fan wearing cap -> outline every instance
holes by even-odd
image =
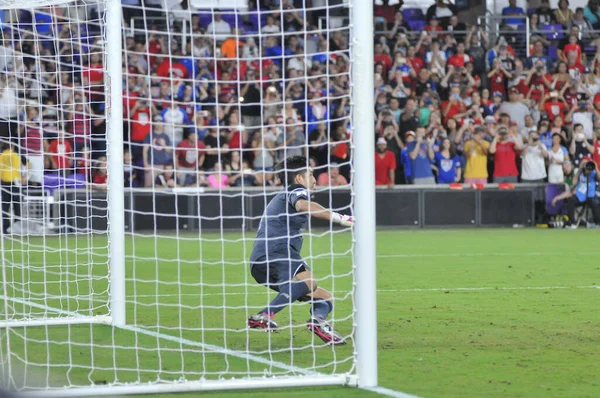
[[[466,184],[486,184],[488,178],[487,161],[490,145],[490,143],[484,139],[485,133],[485,129],[480,126],[475,129],[472,139],[466,142],[464,148],[464,153],[467,159],[464,176]]]
[[[375,154],[375,173],[376,185],[379,186],[387,185],[389,188],[393,188],[395,183],[396,158],[394,154],[387,149],[387,141],[381,136],[377,141],[377,150]]]
[[[435,180],[431,166],[432,161],[434,161],[435,157],[433,146],[435,142],[435,138],[431,132],[426,139],[425,137],[426,131],[422,126],[416,129],[416,141],[408,144],[407,148],[411,162],[411,168],[414,185],[435,185]]]
[[[557,116],[564,118],[565,104],[557,91],[553,91],[543,96],[539,104],[539,111],[544,111],[552,123]]]

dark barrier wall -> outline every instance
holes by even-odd
[[[534,200],[538,187],[531,186],[508,190],[495,188],[455,190],[440,188],[422,188],[412,187],[404,189],[376,190],[376,222],[379,227],[441,227],[534,225]],[[125,229],[130,232],[174,231],[225,230],[255,230],[266,205],[278,191],[245,190],[207,191],[198,192],[176,191],[125,190]],[[101,232],[107,230],[107,205],[106,192],[65,191],[61,193],[55,193],[56,200],[53,215],[61,225],[67,224],[75,231],[94,231]],[[351,191],[343,188],[314,192],[313,200],[340,213],[351,214]],[[311,227],[327,227],[329,222],[312,218]]]

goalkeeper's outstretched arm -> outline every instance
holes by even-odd
[[[353,226],[354,220],[353,216],[344,215],[334,212],[325,208],[319,204],[315,202],[306,200],[299,200],[295,206],[297,212],[304,213],[309,213],[313,217],[334,222],[343,226]]]

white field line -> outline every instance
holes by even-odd
[[[420,398],[417,396],[413,395],[394,390],[379,386],[376,387],[364,388],[364,390],[374,392],[378,394],[387,396],[395,398]]]
[[[221,347],[209,344],[202,343],[162,333],[155,332],[134,326],[125,326],[119,328],[136,333],[144,334],[150,336],[190,346],[197,347],[218,353],[275,367],[280,369],[305,375],[321,375],[320,373],[288,365],[284,363],[270,360],[250,354],[231,350]],[[83,318],[83,316],[77,313],[30,302],[25,300],[0,295],[0,299],[2,299],[63,315],[78,318]]]
[[[537,290],[555,290],[578,289],[600,289],[600,285],[591,285],[589,286],[527,286],[505,287],[474,287],[422,288],[400,289],[378,289],[377,293],[404,293],[423,292],[454,291],[458,292],[463,291],[467,292],[492,291],[514,291]],[[180,294],[162,294],[126,295],[127,303],[133,303],[136,299],[153,298],[173,298],[196,297],[201,296],[200,294],[190,293],[184,293]],[[256,291],[248,292],[226,292],[225,296],[264,296],[269,290],[257,288]],[[95,302],[108,303],[108,298],[93,297],[85,296],[79,296],[75,299],[79,301],[91,301]],[[64,299],[64,296],[45,296],[47,297],[31,298],[31,301],[19,300],[28,305],[38,300]],[[204,293],[202,296],[222,296],[222,290],[217,293]],[[334,293],[341,295],[350,293],[353,291],[345,290],[337,290]],[[155,301],[149,301],[149,303],[156,304],[161,304]],[[0,296],[1,300],[5,296]],[[18,299],[9,299],[15,301]]]

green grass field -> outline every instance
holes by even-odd
[[[379,380],[381,386],[425,397],[600,397],[600,378],[597,366],[600,288],[600,232],[591,230],[472,229],[468,230],[380,231],[377,238]],[[299,369],[324,373],[352,371],[352,345],[333,348],[322,346],[303,326],[308,314],[306,305],[298,305],[276,317],[284,329],[275,335],[245,330],[246,315],[261,309],[271,296],[264,288],[254,285],[244,261],[249,254],[253,236],[238,234],[204,234],[201,241],[194,235],[127,239],[127,320],[138,329],[117,330],[105,325],[88,325],[18,328],[0,329],[0,355],[4,354],[10,337],[11,362],[17,374],[28,374],[27,378],[16,376],[17,382],[29,384],[78,385],[119,381],[123,382],[231,377],[297,373]],[[23,314],[40,315],[47,308],[60,308],[66,312],[105,314],[107,309],[106,237],[70,237],[59,239],[4,240],[7,288],[2,294],[15,299],[0,302],[1,317]],[[351,235],[318,232],[305,239],[304,253],[324,287],[334,290],[336,296],[335,325],[344,334],[351,335]],[[335,387],[286,390],[285,397],[368,397],[376,394],[352,388]],[[282,390],[202,393],[214,397],[282,397]],[[264,360],[293,366],[293,370],[265,364]],[[235,357],[232,353],[253,354],[252,358]],[[228,353],[216,352],[212,346],[228,348]]]

